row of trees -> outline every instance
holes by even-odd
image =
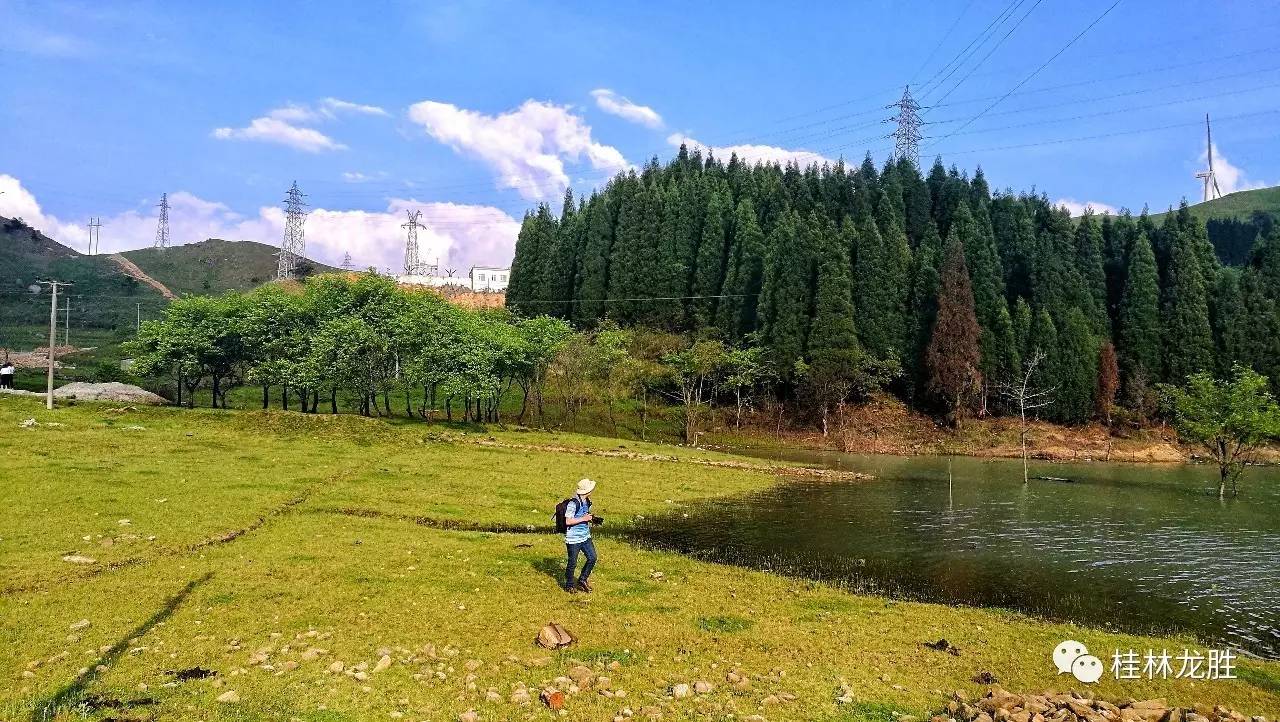
[[[549,314],[588,328],[606,321],[662,329],[761,351],[782,397],[812,394],[821,422],[831,407],[884,387],[916,406],[952,416],[1013,409],[998,391],[1023,376],[1027,361],[1039,352],[1036,385],[1055,390],[1042,415],[1071,424],[1101,413],[1146,416],[1154,410],[1156,383],[1181,383],[1193,372],[1226,373],[1236,362],[1278,379],[1280,324],[1280,233],[1266,226],[1242,269],[1221,266],[1203,224],[1185,205],[1156,221],[1146,213],[1072,217],[1040,195],[991,192],[980,169],[971,178],[937,162],[925,178],[909,160],[893,161],[878,169],[868,158],[859,168],[727,163],[683,149],[671,162],[620,175],[587,200],[567,195],[559,218],[545,205],[526,215],[518,239],[507,303],[520,314]]]
[[[342,275],[317,276],[299,285],[269,284],[247,294],[184,297],[168,305],[161,319],[145,322],[127,350],[135,355],[133,372],[165,384],[172,381],[177,402],[195,406],[197,392],[208,392],[211,407],[227,408],[227,394],[237,386],[258,385],[266,409],[275,394],[281,407],[316,413],[324,403],[332,414],[349,407],[365,415],[393,415],[401,408],[410,417],[500,421],[503,400],[520,394],[519,421],[531,415],[541,424],[545,422],[548,388],[571,428],[588,406],[602,406],[616,435],[619,416],[633,411],[643,438],[653,410],[674,405],[681,411],[683,438],[692,442],[713,398],[722,397],[735,406],[735,423],[739,424],[755,390],[771,377],[759,350],[731,350],[718,341],[691,342],[676,334],[605,326],[588,333],[574,333],[567,321],[546,316],[519,318],[502,309],[470,310],[454,306],[433,292],[408,291],[374,272],[351,279]]]

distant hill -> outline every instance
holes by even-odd
[[[50,300],[47,288],[37,285],[38,281],[54,278],[74,283],[67,291],[72,301],[71,313],[72,335],[78,330],[90,329],[128,334],[134,327],[140,312],[143,318],[155,318],[168,302],[162,291],[144,281],[147,275],[177,296],[251,290],[276,277],[276,247],[250,241],[233,242],[215,239],[161,250],[147,249],[119,253],[144,273],[142,281],[125,270],[129,264],[117,262],[110,254],[88,256],[57,242],[18,219],[0,218],[0,347],[28,348],[41,343],[47,332]],[[339,270],[308,259],[302,268],[307,275]]]
[[[1241,265],[1245,263],[1259,233],[1265,232],[1280,222],[1280,186],[1235,192],[1219,198],[1189,206],[1191,212],[1205,221],[1209,237],[1219,259],[1226,265]],[[1166,213],[1152,214],[1152,219],[1158,223]]]
[[[277,273],[278,247],[252,241],[228,241],[220,239],[210,239],[205,241],[162,249],[149,248],[125,252],[121,254],[178,296],[221,293],[229,290],[248,291],[274,279]],[[336,268],[309,259],[304,262],[301,276],[341,271]]]

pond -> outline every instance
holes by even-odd
[[[1243,475],[1241,499],[1221,502],[1216,498],[1216,466],[1089,463],[1032,465],[1031,474],[1068,480],[1034,479],[1023,485],[1020,461],[966,458],[861,456],[793,450],[773,457],[875,474],[876,480],[856,482],[789,481],[757,494],[712,500],[660,517],[643,520],[633,533],[639,541],[703,558],[839,583],[855,590],[921,600],[1009,608],[1046,617],[1135,632],[1189,632],[1206,644],[1227,645],[1269,658],[1280,658],[1280,468],[1251,468]]]

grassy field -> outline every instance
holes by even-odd
[[[635,548],[615,532],[637,516],[674,511],[701,497],[745,492],[775,483],[773,471],[603,456],[619,442],[564,434],[491,432],[324,415],[165,409],[117,410],[89,403],[47,412],[33,400],[0,397],[0,587],[0,719],[453,720],[473,709],[481,720],[557,718],[537,701],[537,691],[572,673],[598,678],[567,698],[567,719],[608,719],[628,708],[638,717],[659,710],[665,719],[892,720],[895,713],[921,715],[941,707],[951,690],[980,691],[972,676],[986,670],[1013,691],[1072,687],[1053,673],[1049,652],[1064,638],[1080,639],[1096,650],[1194,647],[1192,640],[1133,637],[1038,620],[999,610],[956,608],[850,595],[832,587]],[[558,588],[564,545],[547,530],[551,508],[582,475],[598,479],[597,507],[607,518],[594,594],[568,596]],[[1280,714],[1280,664],[1247,661],[1234,681],[1099,682],[1102,694],[1228,704],[1248,714]],[[550,653],[531,644],[540,625],[557,620],[580,637],[569,649]],[[717,454],[626,442],[625,452],[729,461]],[[711,682],[710,693],[672,699],[671,685]],[[942,636],[961,649],[957,657],[922,646]],[[174,674],[197,668],[217,673],[199,680]],[[843,683],[854,702],[835,702]],[[519,684],[528,688],[533,701],[520,703]],[[750,681],[731,685],[731,670]]]

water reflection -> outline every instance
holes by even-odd
[[[948,602],[1006,607],[1047,616],[1137,631],[1190,631],[1209,643],[1227,644],[1273,658],[1280,655],[1280,470],[1250,469],[1243,483],[1247,498],[1222,504],[1210,492],[1215,471],[1204,467],[1103,464],[1040,465],[1032,474],[1070,478],[1071,482],[1036,480],[1022,485],[1020,462],[970,459],[871,457],[798,451],[788,458],[871,472],[878,480],[857,483],[789,482],[755,495],[711,501],[665,517],[648,520],[634,533],[639,540],[705,558],[840,582],[858,590]]]

